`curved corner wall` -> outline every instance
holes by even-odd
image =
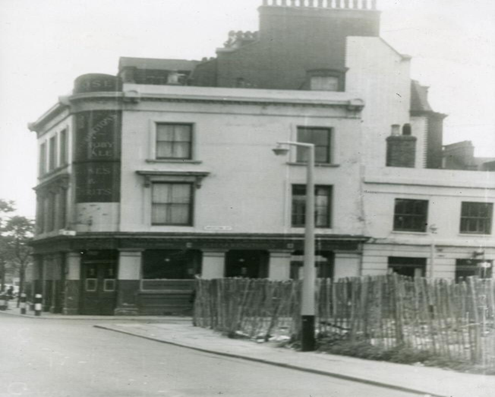
[[[74,116],[75,145],[74,150],[74,172],[75,200],[77,211],[77,224],[80,231],[114,231],[118,226],[118,221],[120,197],[121,148],[122,113],[119,109],[105,109],[95,106],[95,110],[85,110],[77,112]],[[91,74],[78,77],[75,82],[74,94],[84,94],[92,92],[120,91],[120,80],[114,76],[95,74]]]

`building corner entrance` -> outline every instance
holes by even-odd
[[[117,266],[118,256],[116,251],[85,251],[81,256],[81,270],[82,274],[81,281],[82,285],[81,308],[81,314],[86,315],[113,315],[116,306],[117,284]]]

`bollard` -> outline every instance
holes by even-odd
[[[27,298],[25,293],[22,293],[20,296],[20,313],[23,315],[27,314],[26,313],[26,304]]]
[[[40,294],[36,294],[34,300],[34,304],[35,316],[39,316],[41,315],[42,307],[42,295]]]

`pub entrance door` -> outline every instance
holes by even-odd
[[[115,254],[110,251],[91,251],[85,253],[82,257],[82,301],[81,314],[88,315],[113,315],[116,304],[117,280],[116,281],[117,269],[117,259]]]

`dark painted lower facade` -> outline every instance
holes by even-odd
[[[43,295],[43,310],[55,313],[90,315],[188,315],[192,309],[194,281],[196,277],[212,279],[226,277],[266,278],[281,280],[300,277],[303,259],[303,235],[261,235],[179,234],[132,234],[82,233],[75,236],[60,236],[38,240],[33,243],[35,255],[34,291]],[[360,267],[363,237],[319,235],[317,239],[316,265],[318,277],[336,277],[353,273]]]

